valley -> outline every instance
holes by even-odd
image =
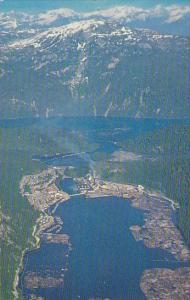
[[[20,206],[17,211],[12,211],[11,196],[9,202],[1,202],[8,207],[2,206],[2,213],[7,216],[3,224],[5,226],[4,243],[1,251],[3,260],[8,251],[12,251],[16,258],[15,263],[7,262],[8,269],[1,270],[1,274],[8,279],[9,284],[4,291],[11,298],[10,284],[18,284],[18,277],[9,277],[7,270],[15,268],[12,274],[19,274],[23,266],[21,252],[32,259],[35,252],[26,250],[38,248],[36,255],[45,247],[45,253],[56,251],[57,247],[63,247],[59,251],[66,259],[60,268],[61,259],[56,262],[58,269],[51,270],[51,257],[44,255],[48,269],[42,269],[36,274],[34,270],[28,268],[27,275],[31,285],[34,279],[38,287],[42,282],[43,278],[58,278],[61,274],[68,278],[67,272],[71,272],[69,261],[73,254],[73,239],[80,237],[80,233],[75,237],[75,229],[70,233],[71,228],[65,229],[65,221],[68,216],[57,215],[57,211],[68,202],[68,209],[73,206],[74,216],[78,210],[74,208],[79,202],[82,208],[88,198],[88,203],[97,203],[97,208],[101,217],[101,205],[106,205],[108,211],[109,202],[114,201],[110,208],[115,212],[121,200],[125,207],[124,211],[127,215],[129,210],[127,202],[132,204],[133,209],[141,210],[144,215],[144,222],[135,221],[135,214],[127,230],[134,248],[141,243],[145,252],[149,249],[161,249],[176,258],[166,258],[155,253],[154,256],[164,263],[158,267],[170,269],[170,262],[177,267],[187,266],[188,256],[188,248],[184,242],[184,238],[188,225],[187,208],[184,211],[187,189],[183,187],[183,194],[178,198],[178,194],[171,194],[162,190],[158,193],[159,176],[154,184],[154,176],[158,176],[158,165],[162,171],[163,165],[162,160],[155,160],[151,147],[162,150],[165,158],[169,150],[165,138],[171,134],[177,138],[169,139],[174,142],[170,146],[176,155],[164,160],[168,170],[182,154],[187,164],[186,150],[188,152],[188,124],[163,121],[141,120],[143,121],[119,119],[86,119],[86,123],[79,119],[58,119],[35,120],[29,125],[24,125],[24,121],[4,122],[4,128],[1,128],[2,141],[11,141],[6,144],[14,147],[16,155],[21,151],[19,164],[15,165],[14,160],[15,155],[8,155],[8,147],[3,164],[13,173],[16,166],[21,172],[14,188],[18,190],[18,194]],[[18,218],[23,222],[26,217],[25,228],[18,230]],[[12,181],[7,181],[5,191],[13,188]],[[184,125],[187,134],[182,145],[180,141],[180,136],[184,135]],[[157,265],[153,262],[143,269],[150,270]],[[118,152],[122,150],[122,160],[113,153]],[[124,156],[124,149],[135,155],[128,154]],[[173,177],[167,177],[173,186]],[[64,182],[65,178],[74,178],[74,184],[70,179]],[[113,298],[105,292],[102,296]],[[188,179],[185,172],[183,177],[183,181]],[[142,170],[144,180],[150,180],[142,182],[141,173]],[[147,163],[152,172],[150,177]],[[97,129],[97,124],[101,124],[101,128]],[[183,215],[183,224],[179,217]],[[144,256],[151,258],[150,253]],[[118,242],[117,248],[120,244],[122,237]],[[94,291],[89,298],[95,296]],[[24,164],[23,157],[25,157],[26,166]],[[160,172],[163,181],[163,171]],[[143,275],[140,270],[139,278]],[[93,221],[93,209],[91,215]],[[80,217],[78,222],[84,219]],[[92,246],[98,251],[98,247]],[[34,296],[34,290],[30,294]],[[188,241],[188,234],[185,239]],[[140,140],[136,144],[136,139]],[[141,139],[143,148],[141,149]],[[138,150],[133,148],[138,146]],[[15,290],[13,295],[17,295]],[[144,131],[142,136],[142,127]],[[112,138],[110,143],[110,134]],[[113,125],[116,130],[112,129]]]
[[[124,0],[68,1],[65,8],[62,1],[12,1],[0,0],[0,300],[146,300],[190,300],[190,155],[190,76],[190,34],[189,29],[190,7],[186,0],[177,1],[134,1]]]

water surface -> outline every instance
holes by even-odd
[[[90,199],[76,196],[71,200],[60,205],[55,213],[62,218],[64,223],[62,232],[70,235],[72,246],[72,250],[69,255],[68,262],[68,271],[65,276],[65,284],[64,288],[44,289],[39,289],[34,292],[38,295],[44,296],[46,300],[79,299],[87,300],[92,297],[97,297],[108,298],[118,300],[143,300],[145,298],[140,288],[140,279],[144,270],[150,268],[165,267],[174,268],[184,265],[177,263],[173,256],[162,250],[156,249],[149,249],[144,246],[142,242],[136,242],[131,233],[130,226],[138,224],[143,226],[143,212],[130,206],[130,201],[115,197]],[[27,257],[27,264],[25,267],[25,272],[29,270],[37,270],[43,273],[43,269],[49,268],[61,271],[65,267],[66,263],[64,260],[64,250],[62,246],[46,245],[42,245],[42,247],[36,251],[29,253]],[[25,295],[31,291],[24,290]]]

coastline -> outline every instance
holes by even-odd
[[[190,259],[190,252],[186,247],[179,232],[173,223],[170,216],[171,211],[175,210],[174,201],[156,192],[151,192],[140,185],[135,185],[121,184],[100,180],[89,175],[85,177],[74,178],[79,190],[79,195],[84,195],[89,198],[93,198],[103,196],[112,196],[121,197],[125,200],[129,200],[132,206],[145,211],[146,221],[143,228],[134,225],[131,231],[136,241],[142,240],[146,247],[151,248],[157,248],[167,250],[171,253],[178,259],[182,261],[186,261]],[[58,176],[64,176],[64,168],[50,168],[38,174],[24,177],[21,186],[21,193],[26,196],[28,200],[41,214],[34,225],[32,235],[35,241],[33,248],[39,248],[42,235],[45,233],[51,237],[50,231],[54,228],[58,228],[55,235],[60,236],[59,231],[62,225],[61,221],[56,219],[55,212],[58,206],[62,203],[70,199],[74,195],[69,195],[55,186],[55,182]],[[21,260],[15,278],[13,292],[16,300],[18,299],[18,293],[19,275],[23,267],[23,259],[27,250],[33,250],[28,248],[23,250]],[[29,186],[31,193],[25,192],[25,185]],[[45,208],[43,207],[42,198],[46,195],[46,201],[44,202]],[[40,186],[40,194],[37,192]],[[40,199],[40,203],[36,202]],[[46,192],[48,188],[49,193]],[[164,229],[168,227],[170,229]],[[171,232],[173,232],[171,237]]]
[[[55,199],[51,201],[53,197],[51,197],[50,202],[44,206],[46,207],[40,206],[36,206],[35,203],[36,197],[33,203],[34,208],[40,212],[40,216],[37,218],[35,223],[33,227],[32,236],[35,242],[31,241],[31,247],[28,247],[22,250],[22,252],[19,265],[16,271],[15,278],[13,284],[12,295],[13,293],[14,300],[19,300],[19,293],[18,289],[19,281],[19,276],[23,268],[23,260],[25,255],[27,251],[31,251],[40,247],[40,243],[41,241],[40,236],[46,229],[51,227],[57,224],[57,223],[53,216],[54,210],[48,213],[48,209],[54,204],[57,206],[61,203],[69,199],[68,195],[65,192],[61,193],[57,199],[57,193],[60,192],[55,186],[53,186],[54,192]],[[29,184],[31,178],[36,182],[36,175],[30,175],[22,178],[20,185],[20,191],[22,195],[26,197],[29,201],[32,206],[31,199],[28,192],[25,192],[24,187],[25,185]],[[64,168],[55,168],[40,172],[39,177],[46,177],[47,174],[54,177],[49,180],[52,186],[55,182],[57,177],[56,171],[58,170],[58,177],[60,171],[62,176],[63,174]],[[44,181],[45,184],[44,189],[49,185]],[[50,174],[49,173],[50,170]]]
[[[36,221],[34,226],[33,227],[32,236],[34,239],[35,243],[31,242],[32,248],[28,247],[22,250],[20,261],[19,265],[16,271],[15,278],[13,284],[13,288],[12,292],[14,299],[14,300],[18,300],[19,298],[19,290],[18,292],[19,278],[20,274],[23,268],[23,260],[26,253],[29,249],[31,251],[40,247],[40,239],[36,233],[37,233],[37,228],[38,224],[37,224],[39,217]]]

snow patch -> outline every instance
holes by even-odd
[[[112,101],[111,101],[104,115],[104,117],[107,117],[112,108],[113,104],[112,105]]]
[[[108,69],[114,69],[116,67],[120,60],[119,59],[114,57],[114,59],[113,57],[111,63],[108,64]]]

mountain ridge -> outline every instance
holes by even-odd
[[[120,6],[115,6],[111,8],[86,12],[80,12],[67,8],[62,8],[39,12],[40,13],[33,14],[25,12],[0,12],[0,28],[9,29],[20,29],[24,27],[42,27],[40,28],[64,25],[74,21],[85,20],[93,18],[107,20],[113,20],[121,23],[125,25],[142,27],[151,29],[166,33],[178,34],[190,36],[189,24],[190,10],[190,5],[171,5],[167,6],[159,5],[150,8],[146,8],[124,5]]]
[[[62,116],[75,116],[79,115],[135,117],[136,118],[190,118],[190,110],[188,104],[190,99],[188,70],[189,64],[189,38],[182,37],[175,35],[163,34],[147,29],[135,29],[114,21],[99,20],[95,19],[82,20],[65,25],[41,30],[35,29],[28,34],[22,31],[15,40],[7,37],[6,41],[0,45],[1,52],[0,61],[1,100],[0,107],[3,118],[12,117],[33,116],[37,117]]]

